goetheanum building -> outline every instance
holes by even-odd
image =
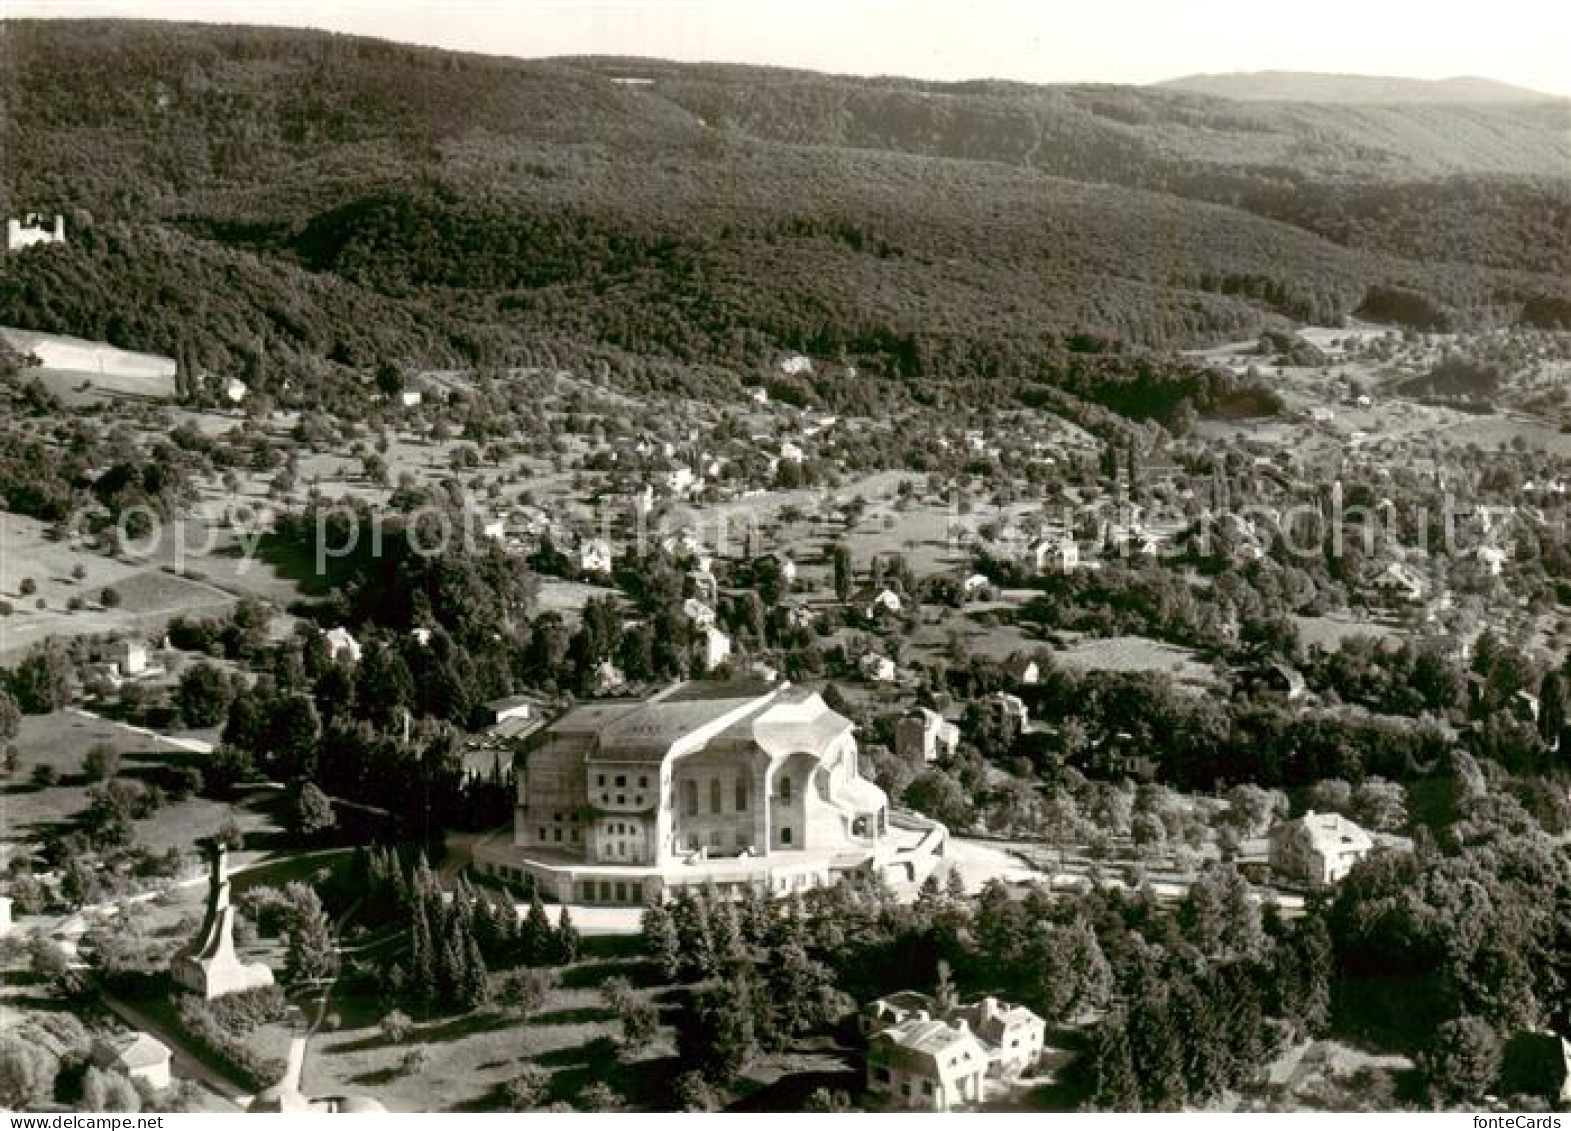
[[[476,849],[477,867],[509,881],[532,880],[564,903],[640,903],[664,897],[674,887],[711,884],[723,895],[751,886],[776,895],[832,883],[848,872],[876,873],[893,882],[919,882],[930,873],[947,837],[942,826],[908,815],[892,815],[885,793],[861,774],[852,724],[810,689],[759,682],[691,682],[676,685],[645,701],[594,702],[576,707],[543,731],[519,757],[513,843]]]

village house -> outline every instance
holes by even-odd
[[[133,1082],[158,1091],[168,1088],[172,1084],[170,1048],[147,1033],[137,1032],[121,1036],[100,1038],[93,1044],[92,1059],[97,1066],[125,1075]]]
[[[1029,714],[1028,709],[1020,697],[1004,692],[997,692],[980,701],[979,708],[990,726],[1000,731],[1024,732],[1029,727]]]
[[[920,707],[896,723],[896,752],[902,759],[931,763],[954,754],[960,739],[959,728],[936,711]]]
[[[543,708],[542,701],[533,696],[520,694],[492,700],[485,704],[485,725],[496,725],[511,720],[531,720],[539,717]]]
[[[325,633],[325,640],[330,658],[337,662],[353,665],[359,663],[362,653],[362,647],[348,629],[342,626],[337,626]]]
[[[1033,563],[1036,573],[1065,573],[1074,571],[1080,564],[1079,544],[1072,538],[1065,535],[1040,541],[1032,550]]]
[[[715,610],[706,603],[695,598],[688,598],[683,603],[682,610],[685,618],[698,629],[706,629],[715,625],[717,617]]]
[[[696,600],[710,606],[714,606],[718,602],[719,590],[718,580],[709,569],[692,568],[686,574],[687,581],[692,585]]]
[[[848,604],[868,620],[877,620],[883,613],[898,615],[904,606],[901,597],[892,590],[886,587],[875,589],[868,586],[854,594]]]
[[[148,647],[141,640],[125,638],[116,641],[111,645],[108,658],[120,676],[133,677],[146,673],[150,664]]]
[[[988,1055],[980,1040],[962,1022],[954,1024],[932,1018],[926,1011],[919,1011],[875,1032],[869,1038],[867,1053],[867,1090],[875,1100],[890,1108],[943,1112],[973,1108],[981,1103]]]
[[[869,1034],[867,1058],[869,1092],[890,1108],[947,1111],[976,1106],[985,1098],[985,1080],[1011,1081],[1035,1067],[1045,1051],[1045,1021],[1027,1008],[987,996],[969,1004],[947,1006],[923,993],[905,991],[874,1001],[864,1014],[864,1027]]]
[[[1019,653],[1011,657],[1004,665],[1005,670],[1016,684],[1029,686],[1038,684],[1041,677],[1041,670],[1038,661],[1032,657],[1023,653]]]
[[[579,548],[579,568],[581,572],[587,573],[610,574],[612,567],[612,554],[610,545],[602,539],[591,539],[583,542]]]
[[[249,391],[247,385],[238,378],[233,378],[225,385],[225,397],[231,403],[237,405],[244,401]]]
[[[967,599],[978,599],[986,596],[991,586],[990,580],[985,574],[973,573],[963,579],[961,586],[963,596]]]
[[[1390,562],[1375,576],[1374,587],[1387,599],[1408,603],[1418,603],[1422,601],[1427,590],[1427,585],[1421,574],[1406,562]]]
[[[1507,551],[1497,545],[1484,545],[1477,548],[1475,552],[1475,557],[1491,576],[1498,577],[1502,574],[1505,566],[1509,559],[1509,555]]]
[[[696,660],[703,672],[711,672],[727,661],[731,655],[732,643],[728,634],[711,624],[703,629],[695,641]]]
[[[1341,881],[1373,848],[1373,841],[1363,828],[1337,813],[1318,813],[1311,811],[1300,818],[1278,824],[1270,833],[1270,861],[1272,869],[1284,879],[1315,889],[1330,887]]]
[[[894,660],[880,653],[870,652],[863,655],[859,662],[859,669],[864,678],[871,682],[894,682],[897,670]]]

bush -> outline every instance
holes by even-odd
[[[84,757],[83,773],[90,782],[101,782],[115,777],[119,770],[121,759],[120,752],[114,747],[105,743],[98,743],[89,748]]]
[[[505,1082],[501,1088],[510,1109],[517,1112],[527,1111],[540,1106],[549,1093],[552,1078],[546,1070],[537,1065],[528,1065],[521,1074]]]
[[[181,1024],[190,1040],[215,1062],[216,1067],[233,1075],[255,1090],[272,1086],[283,1077],[286,1067],[282,1060],[259,1054],[227,1031],[212,1003],[190,996],[180,999],[178,1013]]]
[[[223,996],[207,1003],[214,1019],[227,1033],[237,1037],[242,1036],[261,1025],[280,1021],[286,1016],[289,1004],[282,988],[276,985],[269,985]]]
[[[111,609],[118,608],[122,602],[122,598],[117,589],[110,587],[103,589],[100,595],[100,602],[107,609]]]

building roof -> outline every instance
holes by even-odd
[[[100,1041],[95,1050],[95,1058],[102,1065],[116,1064],[130,1070],[152,1068],[167,1063],[171,1055],[170,1049],[160,1041],[146,1033],[139,1032],[118,1038],[107,1038]]]
[[[950,1064],[957,1060],[972,1060],[980,1068],[988,1063],[988,1053],[981,1041],[967,1028],[933,1018],[924,1013],[918,1013],[878,1031],[873,1038],[873,1045],[883,1045],[883,1059],[931,1074],[940,1063]]]
[[[1325,855],[1333,855],[1351,851],[1368,851],[1372,846],[1372,841],[1367,832],[1360,826],[1338,813],[1318,813],[1310,811],[1297,821],[1289,823],[1286,827],[1291,831],[1298,831],[1315,851]]]
[[[742,681],[701,681],[681,684],[645,702],[632,705],[599,725],[599,759],[620,762],[662,762],[682,740],[701,742],[738,719],[762,708],[776,693],[778,688],[763,681]]]

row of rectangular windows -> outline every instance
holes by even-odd
[[[683,784],[685,810],[687,815],[696,816],[699,811],[699,797],[698,782],[688,779]],[[740,813],[748,811],[750,802],[748,781],[744,778],[737,778],[734,783],[734,811]],[[709,783],[709,812],[717,815],[723,811],[723,788],[719,778],[712,778]],[[786,776],[779,781],[779,794],[781,802],[790,803],[792,796],[792,780]]]

